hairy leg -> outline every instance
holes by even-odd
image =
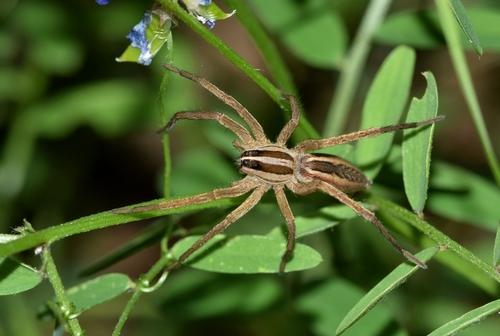
[[[219,112],[203,111],[182,111],[174,114],[174,115],[167,124],[167,125],[160,129],[159,132],[167,131],[168,132],[174,127],[175,123],[179,120],[185,119],[190,120],[213,120],[217,122],[222,126],[234,133],[241,141],[244,144],[251,144],[255,141],[248,131],[240,124],[224,114]]]
[[[265,186],[260,186],[255,189],[249,197],[208,232],[197,240],[190,248],[181,255],[177,261],[167,267],[165,271],[169,272],[180,267],[183,262],[191,255],[208,242],[210,239],[226,230],[229,226],[250,211],[260,200],[269,187]]]
[[[310,151],[351,142],[364,138],[377,136],[386,133],[406,129],[419,127],[433,124],[444,119],[444,116],[437,116],[437,117],[417,122],[403,123],[400,124],[387,126],[370,128],[346,134],[328,138],[307,140],[300,143],[294,148],[296,149],[306,151]]]
[[[231,186],[226,188],[216,189],[208,192],[182,198],[164,200],[154,205],[124,207],[113,210],[114,213],[121,213],[125,214],[134,213],[139,213],[165,209],[182,207],[206,203],[210,201],[226,198],[232,198],[240,196],[247,193],[256,187],[255,181],[250,178],[246,177],[241,180],[236,182]]]
[[[296,231],[295,220],[287,199],[284,190],[284,186],[275,186],[274,189],[275,194],[279,208],[285,219],[287,224],[288,235],[286,249],[282,256],[280,265],[279,270],[282,274],[285,270],[286,264],[292,256],[295,245],[295,239]]]
[[[296,97],[292,95],[285,95],[289,100],[292,112],[291,118],[283,128],[279,134],[277,140],[277,144],[284,146],[298,125],[300,118],[300,114],[299,103]]]
[[[261,142],[268,142],[264,132],[262,127],[249,111],[242,105],[233,97],[219,89],[218,87],[211,83],[207,80],[189,72],[178,68],[170,64],[164,64],[163,66],[167,69],[180,75],[181,76],[196,82],[214,95],[237,112],[249,126],[256,139]]]
[[[319,185],[319,189],[335,198],[352,209],[363,218],[373,224],[395,249],[399,251],[405,258],[414,264],[424,269],[428,268],[425,264],[408,251],[401,247],[397,241],[379,220],[374,213],[366,208],[361,204],[357,202],[341,191],[328,183],[321,182]]]

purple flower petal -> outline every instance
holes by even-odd
[[[108,5],[110,1],[108,0],[97,0],[95,1],[98,5],[103,6]]]

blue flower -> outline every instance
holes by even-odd
[[[140,49],[140,55],[138,60],[139,64],[148,65],[151,63],[153,55],[151,51],[151,44],[148,40],[146,35],[147,29],[151,20],[151,12],[146,11],[143,18],[139,23],[135,25],[126,37],[130,40],[131,46]]]
[[[95,1],[98,5],[103,6],[108,5],[110,1],[108,0],[97,0]]]

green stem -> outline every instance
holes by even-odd
[[[449,4],[449,0],[436,0],[436,4],[442,28],[447,42],[448,48],[454,67],[459,79],[460,84],[481,142],[489,165],[497,185],[500,185],[500,166],[492,145],[486,128],[477,96],[475,92],[463,49],[460,35],[455,18]]]
[[[66,324],[70,332],[74,335],[82,335],[84,334],[79,323],[77,318],[72,316],[72,309],[73,305],[66,295],[64,287],[51,254],[49,246],[45,246],[42,257],[45,266],[48,279],[52,286],[54,290],[56,299],[58,304],[58,310],[60,310],[64,319],[62,322]]]
[[[169,0],[158,0],[159,3],[170,13],[183,22],[202,38],[218,50],[223,56],[237,67],[258,85],[289,115],[292,113],[286,99],[283,99],[281,90],[276,87],[265,77],[231,48],[204,26],[200,23],[191,15],[178,5],[177,1]],[[303,118],[302,117],[296,132],[303,138],[311,138],[317,135],[312,126]]]
[[[344,59],[337,86],[336,91],[329,109],[323,133],[326,136],[332,136],[340,133],[344,130],[348,113],[352,104],[368,54],[372,38],[384,17],[392,0],[372,0],[366,11],[349,52]]]
[[[145,219],[157,217],[172,214],[184,213],[184,212],[209,208],[219,208],[228,207],[236,203],[238,199],[222,199],[220,200],[212,201],[202,204],[177,208],[170,208],[144,213],[116,213],[111,210],[84,217],[29,234],[23,236],[7,243],[0,244],[0,257],[6,256],[39,246],[46,243],[53,242],[77,234]],[[138,206],[157,204],[165,200],[161,199],[129,206],[130,209]]]
[[[148,286],[150,282],[154,280],[165,268],[171,260],[165,252],[162,256],[146,274],[140,277],[140,285],[136,287],[131,297],[127,303],[113,331],[112,336],[119,336],[134,307],[144,292],[140,289],[144,288],[141,285],[144,284]]]
[[[390,201],[374,196],[370,198],[380,209],[387,212],[391,215],[410,224],[429,238],[444,248],[448,249],[453,252],[461,258],[468,261],[471,264],[477,269],[498,282],[500,282],[500,274],[496,272],[494,268],[480,259],[470,251],[446,235],[418,217],[413,213]]]

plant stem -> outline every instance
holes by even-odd
[[[16,253],[50,242],[54,242],[61,239],[77,234],[136,221],[151,218],[172,214],[184,213],[184,212],[209,208],[221,208],[228,207],[236,203],[238,199],[222,199],[192,206],[188,206],[179,208],[170,208],[144,213],[116,213],[111,210],[87,216],[25,235],[7,243],[0,244],[0,257],[10,255]],[[138,206],[157,204],[165,200],[160,199],[129,206],[131,208]]]
[[[223,56],[237,67],[258,85],[289,115],[291,114],[290,108],[286,102],[286,99],[283,99],[281,90],[276,87],[265,77],[231,48],[204,26],[200,23],[191,15],[178,5],[177,1],[169,0],[158,0],[159,3],[171,14],[183,22],[202,38],[218,50]],[[303,138],[310,138],[317,135],[313,127],[303,118],[302,117],[296,132]]]
[[[292,76],[288,69],[277,48],[260,23],[252,12],[248,5],[248,1],[234,0],[225,0],[225,1],[231,9],[235,9],[238,17],[253,39],[264,59],[268,68],[276,82],[288,93],[295,95],[297,95],[298,91],[293,82]]]
[[[265,30],[252,12],[248,5],[248,1],[234,0],[225,0],[229,7],[236,10],[237,15],[240,21],[251,36],[263,58],[272,76],[283,90],[287,93],[297,96],[298,91],[293,81],[292,76],[278,50],[276,46]],[[311,127],[302,110],[301,115],[302,122],[310,128],[307,132],[300,132],[294,133],[295,140],[300,141],[308,138],[319,137],[315,129]],[[286,112],[290,112],[289,108]]]
[[[410,224],[429,238],[444,248],[448,249],[463,259],[466,260],[476,268],[498,282],[500,282],[500,274],[496,272],[494,268],[480,259],[470,251],[440,231],[411,212],[392,202],[372,195],[371,200],[382,210],[387,212],[391,215]]]
[[[465,57],[459,32],[456,21],[449,4],[449,0],[435,0],[441,24],[445,37],[450,55],[461,86],[464,95],[481,142],[489,165],[497,185],[500,185],[500,166],[489,137],[484,121],[478,99],[472,81]]]
[[[74,335],[82,335],[84,334],[79,323],[77,318],[71,316],[72,310],[73,305],[66,295],[64,287],[51,254],[49,246],[45,246],[43,250],[43,254],[42,256],[49,282],[50,282],[54,290],[57,302],[58,308],[62,313],[62,315],[65,320],[60,322],[62,322],[66,324],[70,332]]]
[[[127,303],[113,331],[112,336],[119,336],[135,305],[143,294],[142,288],[139,284],[135,289],[131,297]],[[166,253],[163,253],[161,258],[156,262],[148,272],[139,279],[140,283],[148,284],[156,278],[165,268],[171,260],[168,257]]]
[[[373,35],[384,17],[392,0],[372,0],[369,5],[366,11],[349,52],[346,56],[343,61],[338,83],[336,87],[336,92],[331,103],[323,132],[324,136],[331,136],[339,134],[344,130],[348,113],[351,106],[356,91],[359,85],[359,81],[365,65]]]

